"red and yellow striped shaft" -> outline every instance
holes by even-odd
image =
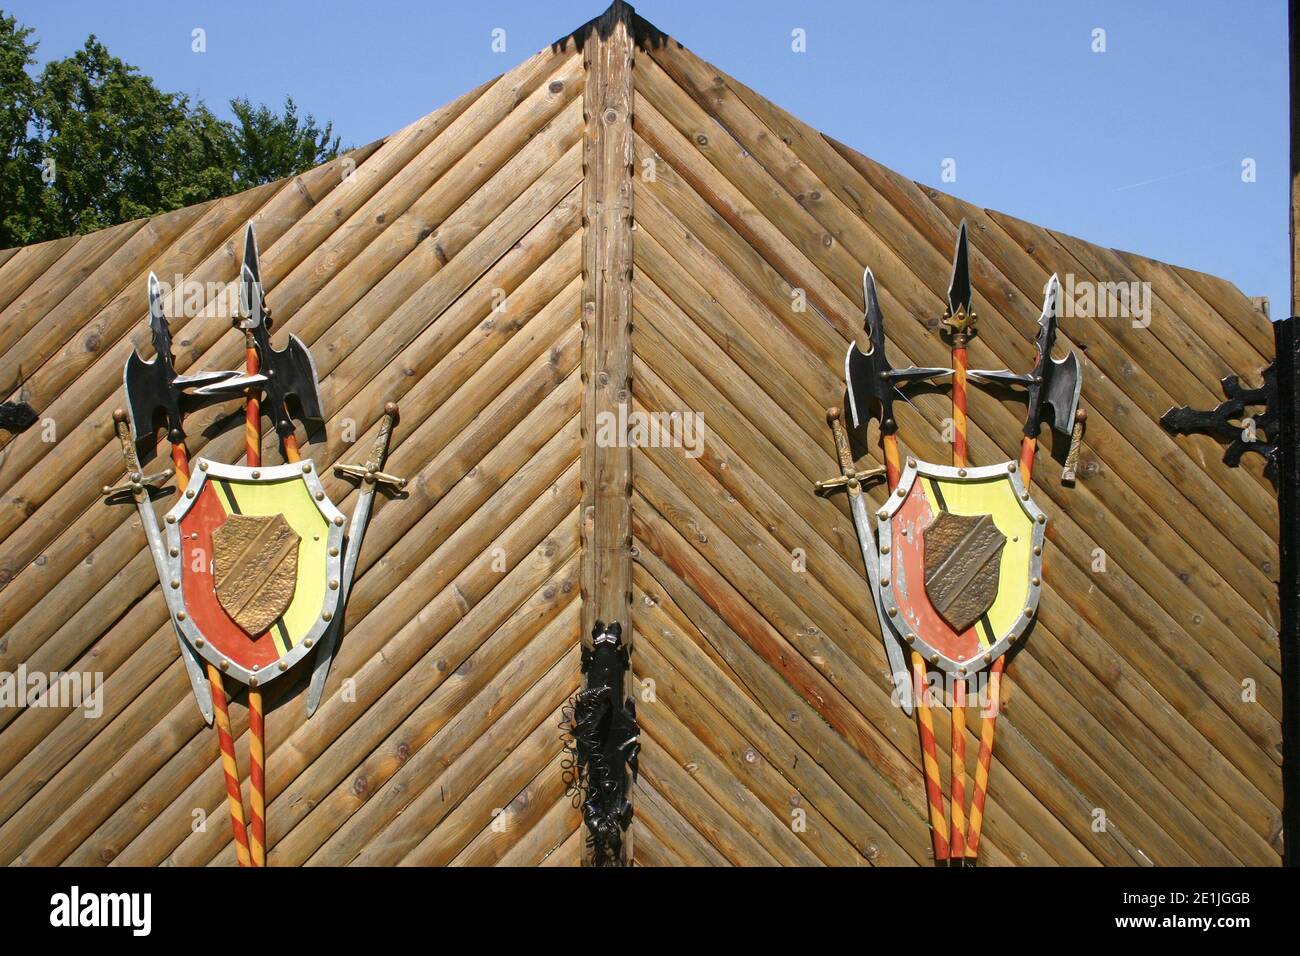
[[[989,711],[982,722],[980,743],[972,795],[968,837],[965,852],[966,859],[974,859],[978,855],[991,762],[997,713],[1000,705],[1000,686],[1005,664],[1005,655],[996,660],[991,668],[988,685],[988,701]]]
[[[966,841],[965,798],[966,793],[965,710],[966,683],[959,679],[955,684],[951,728],[950,798],[951,806],[951,851],[953,858],[964,858]],[[962,467],[968,464],[967,435],[967,348],[962,344],[951,349],[954,373],[952,397],[953,441],[953,466]]]
[[[219,737],[222,765],[226,787],[237,861],[242,868],[252,865],[241,792],[227,703],[220,671],[209,662],[207,669],[213,700],[215,722]]]
[[[260,689],[250,686],[248,697],[250,741],[250,799],[251,837],[250,846],[252,865],[256,867],[265,866],[265,777],[264,770],[265,746],[263,701]],[[246,462],[249,467],[261,466],[261,416],[258,389],[254,387],[247,390],[245,431],[246,445]],[[246,372],[251,376],[260,370],[260,357],[250,333],[246,341]]]
[[[901,476],[901,472],[896,435],[885,435],[883,441],[887,483],[888,488],[892,491],[896,488]]]
[[[265,828],[264,732],[264,716],[262,692],[256,688],[250,688],[248,697],[250,737],[250,801],[251,833],[250,848],[253,866],[265,866],[266,847]]]
[[[925,779],[935,857],[935,861],[947,861],[949,854],[948,832],[945,819],[941,780],[931,714],[926,695],[926,665],[920,654],[913,650],[911,657],[915,690],[915,705],[919,730],[923,771]],[[900,461],[896,434],[886,434],[882,438],[888,486],[891,492],[896,488],[901,476]]]
[[[954,429],[953,452],[953,465],[960,467],[968,464],[967,438],[967,348],[963,346],[952,348],[953,371],[952,416]]]
[[[926,699],[926,665],[919,652],[913,651],[911,656],[921,747],[921,753],[927,794],[935,860],[942,863],[948,860],[950,851],[944,809],[932,715]]]
[[[260,401],[257,388],[249,388],[246,394],[246,415],[245,428],[246,450],[246,464],[250,467],[260,466],[261,424]],[[261,366],[257,350],[250,334],[246,344],[246,372],[250,375],[256,374]]]
[[[1005,654],[996,660],[991,668],[988,686],[988,711],[982,722],[980,743],[972,799],[966,854],[967,859],[975,858],[978,852],[988,785],[997,718],[1000,708],[1001,682],[1005,667]],[[1022,441],[1019,467],[1022,480],[1026,489],[1030,486],[1037,442],[1036,438],[1024,437]]]
[[[227,703],[219,670],[210,663],[206,666],[213,699],[215,723],[218,733],[223,771],[226,787],[237,860],[240,866],[250,866],[250,854],[233,739],[231,732]],[[188,451],[183,442],[173,442],[170,448],[179,491],[183,492],[188,482],[189,471]]]
[[[966,697],[966,682],[960,679],[954,682],[954,696],[952,713],[951,770],[950,792],[951,814],[951,854],[954,859],[962,859],[965,855],[966,831],[965,809],[966,803],[966,752],[965,745],[966,723],[965,719]]]

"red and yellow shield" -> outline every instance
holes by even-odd
[[[878,514],[880,561],[879,599],[898,634],[932,664],[961,677],[975,672],[1005,652],[1031,622],[1039,600],[1046,516],[1029,497],[1014,462],[974,468],[940,466],[910,459],[893,494]]]
[[[340,600],[344,517],[328,499],[310,462],[251,468],[198,460],[183,498],[165,517],[171,589],[179,589],[185,613],[177,622],[186,640],[200,655],[246,684],[264,683],[303,657],[332,621]]]

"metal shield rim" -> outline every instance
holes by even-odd
[[[1010,481],[1020,508],[1033,523],[1028,592],[1024,611],[1017,616],[1016,623],[978,658],[961,662],[951,659],[931,645],[923,636],[904,624],[891,585],[878,587],[878,597],[883,603],[888,619],[907,646],[919,652],[927,662],[954,676],[967,677],[980,672],[1009,649],[1023,634],[1036,616],[1042,587],[1042,560],[1047,516],[1032,499],[1025,487],[1018,465],[1014,460],[992,465],[972,467],[945,466],[908,458],[896,489],[877,513],[879,554],[888,557],[891,581],[896,578],[895,555],[892,546],[892,520],[907,498],[918,476],[963,483],[972,483],[996,478]]]
[[[289,670],[311,650],[327,628],[333,625],[340,597],[348,585],[341,580],[345,517],[326,494],[312,461],[255,467],[218,463],[198,457],[183,496],[165,515],[169,580],[164,583],[164,593],[175,625],[188,645],[205,660],[219,668],[222,673],[250,686],[258,686]],[[267,483],[285,480],[301,480],[307,485],[312,502],[328,523],[326,568],[329,578],[341,582],[338,588],[326,588],[320,611],[311,629],[284,655],[267,667],[250,669],[215,649],[194,623],[185,609],[181,585],[183,564],[179,523],[194,505],[208,477],[249,482]]]

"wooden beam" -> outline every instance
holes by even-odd
[[[1296,35],[1300,26],[1300,0],[1290,0],[1289,6],[1290,120],[1290,168],[1291,177],[1290,198],[1291,267],[1291,316],[1300,315],[1300,38]]]
[[[582,636],[589,647],[594,622],[620,623],[625,640],[631,642],[631,451],[621,430],[609,426],[625,420],[619,409],[629,407],[631,390],[632,148],[632,71],[633,65],[632,8],[620,0],[584,28],[580,35],[585,69],[584,118],[582,361],[583,393],[582,510]],[[630,832],[624,839],[624,860],[631,861]]]
[[[1279,636],[1283,700],[1282,727],[1283,777],[1282,829],[1284,866],[1300,867],[1300,510],[1293,494],[1279,494],[1280,606]],[[1279,431],[1279,489],[1291,489],[1300,474],[1300,394],[1297,379],[1300,362],[1300,339],[1296,334],[1300,305],[1300,78],[1300,0],[1289,0],[1289,14],[1291,206],[1290,210],[1292,303],[1290,316],[1275,324]]]

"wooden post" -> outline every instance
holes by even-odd
[[[581,36],[585,70],[584,117],[582,360],[582,563],[581,568],[582,640],[589,645],[595,621],[620,623],[625,640],[631,643],[631,453],[623,427],[631,404],[632,232],[633,199],[632,72],[633,63],[632,8],[619,0],[583,29]],[[623,840],[624,862],[631,861],[630,832]]]
[[[1300,366],[1300,338],[1295,334],[1300,310],[1300,215],[1300,39],[1295,35],[1300,26],[1300,0],[1289,0],[1290,47],[1290,161],[1291,165],[1290,224],[1292,250],[1291,271],[1291,316],[1275,324],[1279,433],[1276,439],[1278,447],[1280,580],[1279,595],[1281,618],[1279,632],[1283,704],[1282,725],[1283,767],[1283,862],[1288,867],[1300,866],[1300,510],[1293,494],[1288,493],[1300,476],[1300,395],[1297,391],[1297,377]]]
[[[1296,36],[1300,27],[1300,0],[1290,0],[1289,6],[1290,118],[1290,166],[1291,178],[1290,201],[1290,226],[1292,253],[1291,260],[1291,316],[1300,315],[1300,233],[1297,228],[1300,223],[1300,61],[1300,39]]]

